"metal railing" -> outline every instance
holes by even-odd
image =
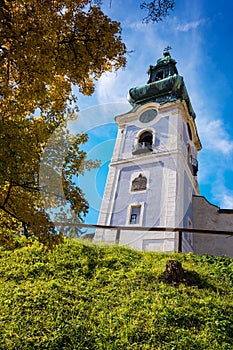
[[[153,151],[153,148],[151,143],[147,142],[141,142],[133,146],[132,153],[133,155],[138,154],[145,153]]]
[[[157,227],[135,226],[117,226],[93,224],[75,223],[74,224],[70,223],[59,222],[55,222],[55,226],[66,227],[71,227],[86,228],[101,229],[105,229],[116,230],[116,234],[115,243],[119,244],[121,233],[121,231],[139,231],[162,232],[171,232],[178,233],[178,252],[182,252],[183,238],[183,233],[204,234],[213,234],[229,236],[233,236],[233,231],[225,230],[219,230],[205,229],[197,228],[165,227]]]

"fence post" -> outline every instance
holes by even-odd
[[[182,252],[182,230],[179,230],[178,233],[178,252]]]
[[[116,237],[115,242],[118,246],[119,245],[120,235],[120,228],[117,228]]]

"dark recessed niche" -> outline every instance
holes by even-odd
[[[192,140],[192,133],[189,123],[187,123],[188,132],[190,140]]]

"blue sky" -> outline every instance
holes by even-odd
[[[110,8],[107,0],[103,8],[110,17],[121,22],[122,30],[122,37],[129,51],[134,51],[127,55],[127,67],[115,73],[104,74],[97,83],[95,92],[92,97],[86,97],[79,95],[80,122],[79,129],[90,130],[90,143],[86,147],[90,157],[103,160],[101,168],[88,175],[84,176],[80,183],[81,187],[87,192],[87,198],[90,202],[90,213],[86,219],[86,223],[95,223],[98,215],[98,209],[103,191],[108,162],[111,158],[111,152],[116,134],[116,128],[114,124],[114,115],[131,109],[127,103],[127,93],[130,88],[146,83],[148,66],[155,63],[162,55],[163,49],[168,45],[172,46],[171,55],[176,60],[179,74],[183,76],[192,104],[197,116],[196,123],[203,148],[199,154],[199,169],[198,178],[201,195],[205,196],[209,201],[223,208],[233,208],[233,108],[233,47],[231,46],[233,29],[232,15],[233,11],[233,2],[229,1],[185,0],[177,0],[174,11],[162,22],[155,24],[143,24],[142,20],[145,14],[139,7],[140,0],[113,0]],[[94,114],[88,123],[85,116],[89,114]],[[106,107],[110,102],[112,107]]]

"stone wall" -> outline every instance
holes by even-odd
[[[200,228],[212,230],[229,231],[233,232],[233,209],[222,209],[208,202],[206,198],[202,196],[193,196],[193,228],[200,229]],[[218,256],[222,256],[224,255],[228,256],[233,257],[233,236],[220,235],[214,234],[194,234],[194,253],[199,254],[206,254]]]

